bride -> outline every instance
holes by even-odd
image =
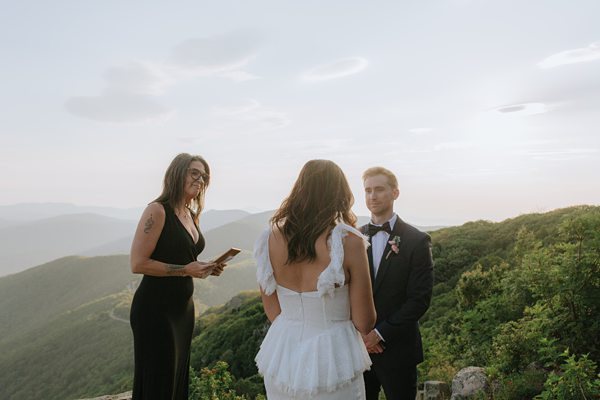
[[[341,400],[366,398],[362,372],[370,368],[371,362],[361,337],[372,329],[376,318],[365,246],[369,242],[353,227],[357,218],[352,212],[353,197],[343,172],[334,162],[326,160],[312,160],[305,164],[289,195],[271,219],[271,225],[258,239],[255,246],[257,273],[265,312],[272,324],[255,359],[259,372],[263,375],[268,399],[302,399]]]

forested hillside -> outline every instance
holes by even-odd
[[[597,365],[600,357],[600,207],[581,206],[557,210],[543,214],[529,214],[497,223],[478,221],[432,233],[436,276],[432,306],[421,322],[427,360],[420,366],[420,381],[437,379],[449,382],[459,369],[471,365],[484,366],[495,381],[492,394],[494,399],[530,399],[537,395],[545,399],[565,399],[592,398],[600,394]],[[218,359],[227,361],[235,378],[241,379],[235,388],[252,399],[260,387],[253,359],[267,324],[257,294],[242,296],[235,304],[212,310],[200,318],[196,337],[193,343],[192,363],[196,370],[211,365]]]
[[[67,257],[0,279],[0,390],[0,399],[28,400],[32,399],[63,400],[96,396],[131,389],[133,372],[133,340],[129,323],[129,312],[132,296],[141,277],[131,274],[127,256],[105,256],[101,257]],[[222,304],[241,291],[256,288],[254,263],[248,252],[243,251],[221,276],[195,281],[194,299],[197,311],[201,312],[212,306]]]
[[[600,357],[600,207],[580,206],[545,213],[525,215],[498,223],[478,221],[432,232],[436,277],[431,308],[421,321],[427,359],[420,367],[420,380],[441,380],[449,382],[459,369],[472,365],[485,367],[493,381],[493,399],[575,399],[594,398],[600,395],[597,365]],[[71,399],[125,391],[132,387],[132,340],[128,320],[130,301],[139,278],[130,273],[126,256],[68,257],[0,279],[0,316],[3,323],[0,330],[0,397],[15,399]],[[196,281],[195,301],[202,314],[197,321],[192,346],[191,362],[194,376],[191,382],[191,400],[218,391],[220,399],[254,399],[262,393],[262,380],[257,374],[253,359],[268,327],[258,293],[242,291],[256,288],[254,262],[247,250],[220,277]]]
[[[421,370],[426,378],[449,380],[458,369],[468,365],[484,366],[501,383],[495,388],[497,398],[529,398],[543,391],[547,394],[569,385],[575,392],[558,398],[582,398],[586,384],[595,385],[600,390],[595,369],[600,358],[600,207],[581,206],[557,210],[548,213],[525,215],[496,224],[480,221],[433,233],[436,276],[432,306],[422,322],[427,354]],[[572,374],[579,374],[579,383]]]

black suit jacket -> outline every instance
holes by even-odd
[[[372,253],[371,246],[367,250],[369,260],[375,307],[377,314],[376,328],[384,339],[385,351],[380,354],[371,354],[372,361],[384,366],[403,365],[415,365],[423,361],[423,352],[418,320],[423,316],[430,304],[433,282],[433,261],[431,251],[431,239],[429,235],[404,222],[398,217],[390,235],[390,241],[395,236],[400,237],[399,251],[397,255],[392,251],[386,259],[391,247],[388,242],[383,253],[376,278],[374,277]],[[360,228],[363,234],[368,234],[368,224]]]

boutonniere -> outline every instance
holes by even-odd
[[[391,249],[388,252],[385,259],[387,260],[393,251],[396,254],[400,253],[399,252],[399,246],[401,242],[401,238],[398,236],[394,236],[387,242],[391,245]]]

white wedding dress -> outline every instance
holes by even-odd
[[[264,378],[268,400],[299,399],[342,400],[365,399],[363,372],[371,366],[370,358],[360,335],[351,321],[349,294],[342,265],[344,256],[343,238],[350,232],[364,238],[356,229],[344,224],[338,224],[332,231],[328,240],[331,262],[320,275],[317,282],[317,291],[299,293],[276,284],[270,260],[268,244],[271,230],[267,229],[257,240],[254,253],[257,263],[257,279],[264,292],[268,295],[276,291],[282,312],[273,322],[263,341],[255,359],[259,372]]]

